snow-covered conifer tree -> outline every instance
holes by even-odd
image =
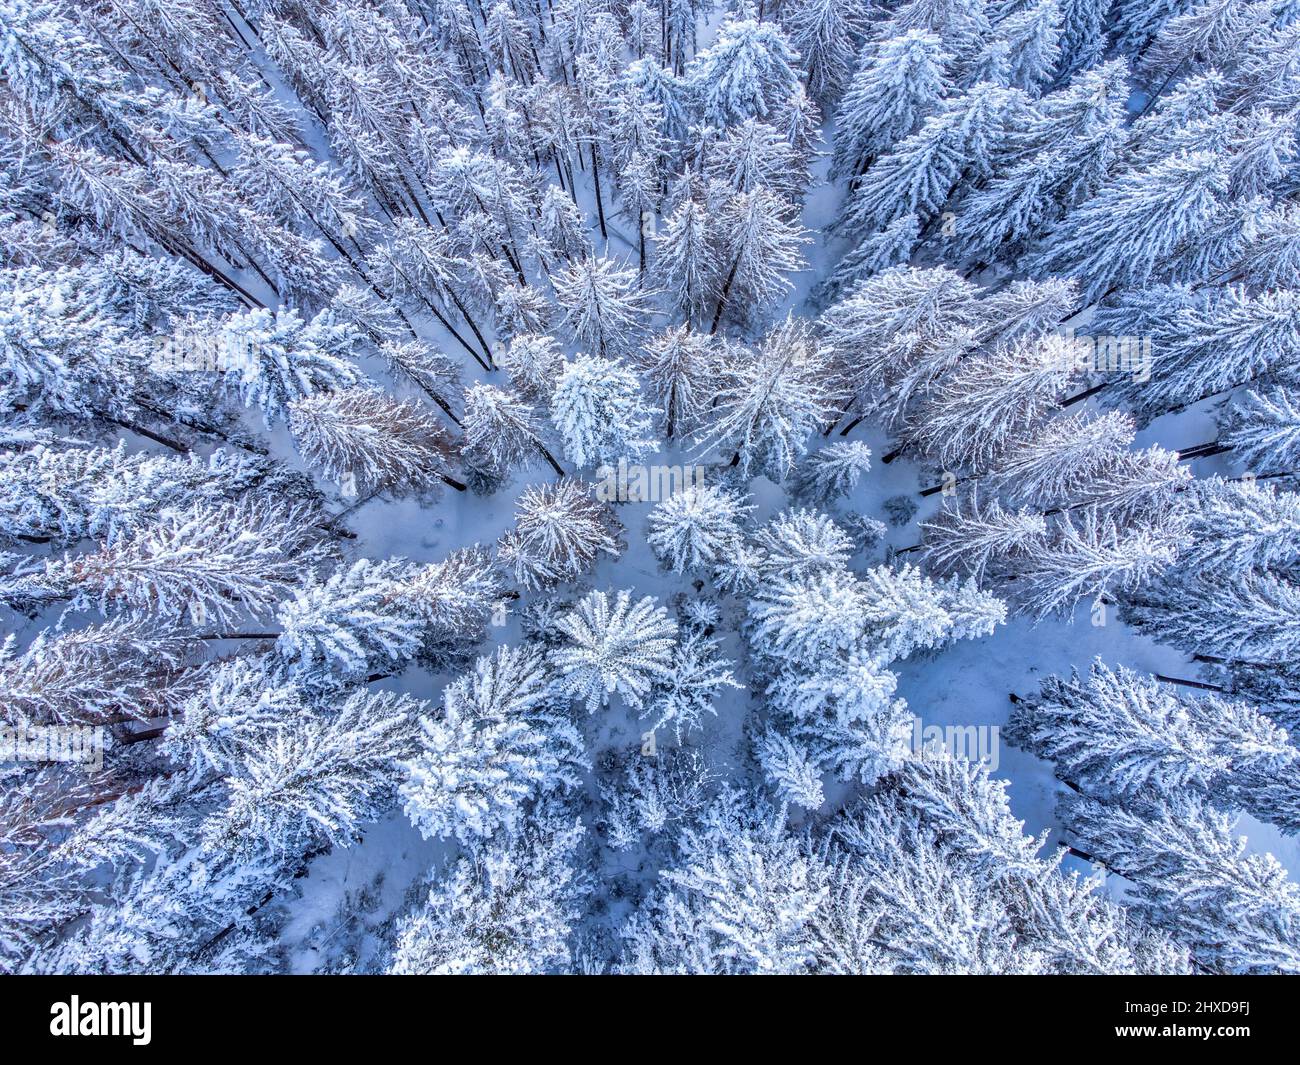
[[[676,643],[677,627],[652,597],[643,597],[633,605],[630,592],[620,591],[613,599],[606,593],[595,590],[578,602],[573,611],[558,621],[567,639],[565,645],[551,653],[551,663],[560,675],[558,688],[566,694],[584,703],[590,713],[608,702],[610,696],[617,693],[633,708],[644,704],[654,681],[672,674],[672,656]]]
[[[349,695],[332,713],[302,712],[289,728],[268,729],[257,744],[244,750],[235,774],[227,779],[228,805],[203,823],[204,848],[217,853],[251,857],[263,854],[296,858],[321,841],[344,847],[353,842],[361,825],[379,818],[395,797],[397,761],[414,750],[415,715],[423,705],[409,695],[361,690]]]
[[[583,761],[581,736],[563,714],[547,707],[548,674],[542,655],[533,649],[517,650],[502,645],[492,657],[480,657],[473,669],[446,687],[440,713],[421,721],[420,750],[406,765],[406,779],[401,788],[408,817],[425,837],[454,835],[460,842],[514,833],[521,827],[527,806],[539,796],[577,786]]]
[[[783,480],[806,451],[808,438],[825,423],[833,409],[839,383],[833,350],[814,336],[805,321],[790,318],[776,327],[750,357],[739,356],[729,363],[706,428],[699,435],[700,444],[733,454],[741,472],[764,473],[774,480]]]
[[[1095,604],[1113,594],[1136,587],[1140,583],[1155,576],[1175,561],[1177,539],[1156,529],[1139,526],[1121,530],[1112,520],[1101,517],[1090,507],[1073,516],[1065,514],[1060,517],[1047,541],[1026,541],[1026,550],[1017,558],[1014,596],[1040,619],[1055,611],[1070,611],[1078,602],[1090,596]]]
[[[1031,266],[1041,273],[1062,273],[1078,279],[1084,299],[1093,300],[1119,286],[1141,286],[1161,274],[1171,256],[1206,233],[1221,208],[1227,181],[1224,158],[1202,152],[1168,158],[1149,168],[1118,177],[1066,217],[1045,239]]]
[[[675,652],[670,674],[656,683],[646,709],[646,716],[654,718],[652,729],[671,727],[680,743],[683,734],[702,728],[705,714],[717,715],[715,702],[725,688],[744,689],[734,678],[730,663],[718,653],[719,641],[692,627],[687,627]]]
[[[198,679],[198,671],[185,668],[185,654],[191,643],[141,619],[115,618],[104,623],[62,632],[43,630],[21,653],[15,652],[13,635],[0,645],[0,678],[7,693],[4,720],[9,725],[92,724],[129,718],[147,719],[164,715],[173,701],[179,702]]]
[[[811,810],[819,808],[825,801],[820,769],[815,760],[802,746],[776,731],[770,729],[757,743],[757,756],[765,775],[781,800]]]
[[[661,561],[676,573],[711,566],[723,559],[733,556],[743,539],[742,521],[751,508],[731,491],[706,484],[693,484],[663,501],[651,512],[647,540]]]
[[[801,64],[807,75],[810,93],[817,99],[832,99],[837,96],[852,69],[857,46],[866,35],[867,23],[866,5],[859,2],[841,4],[826,0],[800,0],[782,13],[781,21],[789,34],[790,42],[799,54]]]
[[[498,558],[526,588],[535,588],[576,581],[592,569],[602,553],[617,556],[620,552],[617,521],[607,504],[598,499],[593,485],[567,478],[554,483],[531,486],[519,497],[515,528],[503,536],[498,545]]]
[[[652,411],[641,396],[639,383],[634,374],[621,363],[594,356],[579,355],[565,365],[555,384],[551,398],[551,418],[563,442],[566,456],[579,468],[626,459],[635,462],[648,451],[653,450]]]
[[[1048,677],[1038,695],[1016,702],[1005,738],[1055,763],[1057,774],[1101,801],[1140,802],[1150,795],[1196,793],[1220,809],[1243,808],[1265,821],[1273,820],[1290,833],[1300,829],[1295,820],[1300,781],[1300,758],[1283,731],[1252,707],[1210,693],[1181,695],[1177,688],[1123,667],[1112,671],[1098,660],[1086,679]]]
[[[820,863],[785,830],[784,815],[762,799],[727,788],[702,814],[699,825],[679,833],[680,859],[663,874],[663,882],[625,929],[624,971],[644,974],[665,972],[790,974],[806,971],[814,947],[807,922],[829,890]]]
[[[1016,557],[1043,542],[1047,532],[1047,522],[1041,515],[1023,510],[1011,511],[1004,509],[996,499],[982,503],[973,495],[967,508],[961,504],[947,507],[921,526],[925,536],[923,549],[926,566],[938,572],[964,571],[980,578],[990,566],[997,572],[1005,565],[1014,571]]]
[[[767,575],[784,577],[817,572],[843,570],[854,549],[853,541],[846,532],[827,515],[818,511],[799,508],[779,513],[755,533],[754,541],[761,553],[760,569]]]
[[[233,503],[164,512],[156,522],[136,530],[111,535],[96,552],[47,561],[42,571],[30,578],[36,597],[69,598],[75,604],[97,607],[101,612],[128,609],[169,618],[186,618],[195,625],[232,623],[246,613],[265,614],[318,554],[319,530],[313,529],[313,508],[249,497]]]
[[[934,112],[951,87],[945,70],[953,58],[943,52],[938,36],[918,30],[910,30],[901,36],[869,45],[863,51],[857,68],[836,112],[837,133],[832,161],[832,177],[849,179],[865,171],[874,159],[917,130],[924,118]]]
[[[799,466],[796,473],[795,491],[812,502],[826,504],[838,497],[849,494],[857,485],[862,475],[870,469],[871,450],[859,441],[846,441],[832,443],[809,455]]]
[[[718,266],[717,232],[704,203],[689,195],[681,200],[665,220],[662,231],[655,240],[655,257],[653,276],[656,284],[665,292],[675,308],[690,322],[698,321],[717,297],[716,290],[720,282]]]
[[[920,128],[875,160],[854,188],[838,226],[847,234],[862,238],[880,230],[899,217],[911,213],[929,223],[962,181],[975,181],[990,175],[994,153],[1001,148],[1028,109],[1028,102],[1023,92],[982,81],[965,93],[947,98],[936,112],[923,120]]]
[[[758,188],[751,192],[735,194],[726,201],[720,213],[718,238],[726,268],[720,279],[719,296],[710,331],[715,333],[724,313],[730,308],[744,320],[761,320],[771,305],[794,287],[784,274],[802,269],[805,261],[800,249],[807,241],[804,229],[793,218],[790,204],[768,189]]]
[[[1050,336],[1025,339],[981,357],[966,359],[943,379],[941,387],[932,390],[932,398],[917,414],[908,440],[915,440],[925,453],[934,455],[948,469],[985,466],[1016,437],[1045,419],[1063,397],[1074,370],[1072,348],[1063,338]]]
[[[459,490],[465,487],[451,475],[449,463],[452,445],[449,435],[418,404],[393,398],[378,390],[360,388],[322,394],[297,401],[289,408],[289,427],[305,460],[345,487],[347,494],[365,497],[382,491],[397,494],[425,492],[444,482]]]
[[[542,442],[540,425],[535,410],[517,396],[491,385],[475,384],[466,391],[463,424],[466,439],[461,452],[472,466],[495,476],[502,476],[514,467],[543,457],[560,476],[565,473]]]
[[[688,326],[676,326],[654,337],[632,354],[632,362],[651,400],[663,413],[665,435],[670,439],[681,433],[689,433],[697,429],[716,392],[720,370],[719,363],[725,349],[706,335],[691,331]]]
[[[556,381],[564,366],[564,354],[556,342],[549,334],[529,334],[514,335],[500,360],[515,389],[524,400],[534,403],[549,403]]]
[[[602,358],[619,356],[628,353],[643,329],[647,295],[641,290],[636,270],[619,267],[616,261],[606,257],[589,257],[572,264],[553,278],[557,301],[564,313],[562,326],[577,343],[588,347]]]
[[[784,32],[773,22],[741,18],[724,21],[713,45],[693,58],[687,71],[688,84],[697,97],[702,118],[714,127],[725,128],[748,118],[766,118],[775,113],[781,101],[788,99],[801,79],[798,53]]]
[[[1137,910],[1190,949],[1194,961],[1210,971],[1226,974],[1288,973],[1300,970],[1300,891],[1271,854],[1243,854],[1244,839],[1233,834],[1231,818],[1211,810],[1196,796],[1166,797],[1133,810],[1079,796],[1062,802],[1064,820],[1074,844],[1135,885],[1133,891]]]
[[[423,905],[401,925],[389,972],[400,975],[468,974],[525,974],[568,971],[573,959],[568,939],[592,890],[591,880],[582,867],[581,847],[585,833],[581,820],[561,804],[544,806],[518,833],[497,835],[459,858],[443,877],[434,881]]]
[[[696,748],[678,747],[659,752],[652,758],[638,752],[612,760],[613,781],[608,785],[601,783],[601,797],[605,804],[604,829],[610,844],[615,850],[628,850],[640,844],[644,835],[660,835],[667,828],[692,818],[711,798],[714,775]]]
[[[1235,455],[1247,469],[1265,473],[1285,472],[1294,468],[1300,456],[1300,409],[1290,390],[1279,389],[1269,392],[1248,391],[1246,401],[1233,405],[1225,421],[1222,434],[1225,446],[1231,446]]]
[[[398,671],[415,656],[423,642],[423,620],[401,593],[406,567],[395,560],[375,563],[362,559],[322,581],[311,576],[278,608],[276,616],[281,628],[275,647],[302,682],[328,682],[339,676],[364,680],[372,673]]]

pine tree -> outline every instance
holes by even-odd
[[[551,328],[554,310],[553,306],[543,293],[533,286],[507,283],[500,286],[495,295],[493,321],[497,335],[504,340],[512,341],[520,336],[544,334]]]
[[[634,374],[620,363],[593,356],[579,355],[567,363],[555,384],[551,399],[551,418],[563,442],[566,456],[579,468],[626,459],[634,462],[652,448],[652,411],[641,397],[639,385]]]
[[[1290,289],[1252,295],[1234,285],[1216,290],[1175,314],[1171,326],[1175,335],[1157,349],[1154,343],[1150,380],[1121,382],[1117,395],[1138,405],[1149,416],[1174,406],[1183,406],[1277,371],[1284,377],[1300,338],[1300,295]]]
[[[830,444],[809,455],[798,467],[794,488],[796,493],[814,503],[826,504],[838,497],[847,495],[855,489],[863,474],[870,470],[871,450],[858,441],[844,441]]]
[[[490,385],[475,384],[466,391],[463,427],[466,435],[462,453],[470,465],[495,477],[502,477],[513,468],[540,457],[546,459],[557,474],[563,476],[564,472],[542,441],[540,428],[535,410],[516,395]]]
[[[704,169],[713,196],[724,187],[736,192],[750,192],[759,187],[765,187],[794,204],[801,202],[811,178],[804,168],[796,150],[773,125],[748,118],[730,130],[712,146]]]
[[[485,636],[488,621],[502,609],[505,587],[491,552],[477,545],[452,551],[443,561],[416,567],[406,575],[401,596],[426,624],[426,642],[420,658],[436,663],[446,661],[459,662],[469,650]]]
[[[1179,566],[1199,578],[1228,578],[1253,571],[1272,571],[1290,575],[1300,560],[1300,494],[1276,489],[1273,485],[1250,480],[1235,482],[1214,477],[1196,481],[1185,495],[1177,517],[1184,523],[1185,541],[1180,547]]]
[[[116,617],[103,624],[68,631],[42,630],[20,654],[15,649],[15,637],[10,634],[0,646],[0,676],[7,694],[4,719],[8,725],[91,724],[163,716],[174,702],[179,702],[198,680],[197,671],[186,668],[186,652],[192,649],[189,641],[143,620]]]
[[[707,426],[697,438],[702,445],[733,452],[741,473],[762,473],[777,481],[783,480],[806,451],[806,439],[823,426],[834,406],[837,388],[833,351],[815,338],[805,322],[789,318],[769,334],[751,358],[730,362]]]
[[[1242,854],[1244,839],[1232,836],[1230,819],[1211,810],[1195,797],[1151,802],[1138,811],[1079,797],[1063,802],[1062,816],[1076,844],[1133,883],[1134,907],[1156,925],[1187,945],[1197,965],[1220,974],[1263,974],[1296,972],[1300,967],[1299,941],[1300,893],[1272,854]]]
[[[647,296],[640,288],[635,270],[620,268],[615,261],[604,257],[590,257],[573,264],[554,278],[557,302],[564,312],[562,326],[575,342],[589,347],[602,358],[624,355],[635,343],[642,329]]]
[[[983,319],[983,308],[976,299],[977,288],[947,268],[921,269],[901,266],[857,282],[842,300],[830,307],[819,319],[819,326],[828,343],[837,351],[855,351],[855,358],[845,366],[854,401],[863,411],[892,407],[901,414],[908,404],[906,397],[916,389],[899,387],[911,377],[926,381],[938,371],[929,362],[937,354],[943,369],[950,368],[952,357],[958,357],[974,342],[975,332]]]
[[[1106,39],[1105,24],[1110,4],[1109,0],[1064,0],[1061,7],[1063,17],[1059,76],[1064,77],[1072,75],[1090,66],[1105,51]]]
[[[620,214],[637,227],[638,237],[639,271],[643,279],[646,273],[646,234],[655,221],[655,215],[660,196],[660,177],[648,155],[638,152],[633,154],[618,172],[618,183],[621,197]]]
[[[539,404],[549,402],[555,381],[564,368],[564,354],[556,342],[549,334],[529,334],[515,335],[501,357],[501,364],[518,394],[527,402]]]
[[[1038,696],[1015,703],[1006,739],[1055,763],[1058,776],[1104,802],[1140,802],[1150,795],[1197,794],[1221,809],[1243,808],[1266,821],[1274,821],[1289,832],[1297,831],[1295,798],[1284,800],[1286,794],[1299,795],[1300,757],[1283,732],[1252,707],[1207,693],[1204,697],[1181,696],[1170,686],[1122,667],[1114,671],[1097,661],[1084,681],[1076,673],[1070,678],[1048,677]]]
[[[1205,233],[1220,209],[1226,180],[1224,160],[1203,152],[1164,160],[1145,170],[1120,176],[1071,213],[1046,238],[1030,265],[1034,271],[1060,273],[1080,279],[1080,288],[1085,300],[1094,300],[1115,287],[1140,287],[1158,276],[1170,256]]]
[[[1133,419],[1125,413],[1112,412],[1098,416],[1083,413],[1053,418],[1012,441],[999,457],[991,472],[992,483],[1011,501],[1019,505],[1045,509],[1063,504],[1115,462],[1117,456],[1124,454],[1136,435]]]
[[[1292,469],[1300,457],[1300,411],[1289,390],[1278,389],[1270,392],[1247,391],[1247,400],[1231,407],[1222,429],[1223,444],[1232,448],[1236,457],[1247,468],[1265,473],[1282,472]]]
[[[1024,90],[1034,96],[1053,72],[1061,57],[1060,44],[1062,13],[1057,0],[1041,0],[1037,4],[1020,6],[1015,10],[1003,7],[994,23],[992,36],[967,70],[966,80],[987,80]]]
[[[556,187],[549,185],[543,194],[539,213],[538,226],[540,234],[552,250],[553,254],[570,261],[581,260],[591,257],[593,249],[585,224],[572,199]]]
[[[831,889],[826,901],[813,916],[818,971],[836,974],[892,974],[955,973],[967,974],[1034,973],[1047,969],[1041,945],[1019,934],[1011,907],[910,811],[892,796],[872,798],[853,808],[853,822],[845,833],[852,845],[835,845],[828,855]]]
[[[687,626],[674,656],[674,661],[670,674],[656,683],[646,709],[646,716],[654,718],[652,729],[671,727],[680,743],[683,734],[702,727],[701,722],[705,714],[718,714],[715,702],[725,688],[744,689],[734,678],[729,663],[718,654],[719,641],[705,635],[695,627]]]
[[[871,277],[892,267],[905,264],[910,260],[920,238],[920,221],[915,213],[908,213],[895,219],[878,232],[865,237],[847,252],[837,265],[834,272],[825,284],[825,292],[836,293],[851,286],[854,282]]]
[[[561,714],[547,707],[548,675],[542,656],[536,650],[516,650],[502,645],[492,657],[479,658],[473,669],[446,687],[441,714],[421,720],[420,751],[406,766],[406,779],[402,786],[406,814],[424,837],[454,836],[463,843],[499,835],[510,836],[522,828],[526,809],[537,797],[577,786],[583,762],[583,742],[573,725]]]
[[[644,974],[667,972],[792,974],[805,971],[813,949],[807,921],[828,891],[820,865],[785,829],[784,817],[764,800],[727,789],[702,813],[699,825],[686,828],[678,836],[679,858],[662,875],[662,884],[622,930],[626,945],[621,971]]]
[[[665,434],[670,440],[680,433],[690,433],[698,428],[715,393],[719,371],[720,349],[708,336],[694,332],[686,325],[670,328],[650,340],[632,354],[632,361],[651,401],[663,412]]]
[[[856,46],[866,34],[868,16],[864,5],[859,3],[839,4],[826,0],[803,0],[782,14],[781,20],[789,35],[791,45],[796,49],[807,76],[810,93],[817,99],[832,99],[838,95],[852,68]]]
[[[1017,600],[1040,619],[1056,611],[1069,611],[1084,598],[1091,597],[1094,604],[1153,578],[1172,563],[1176,555],[1176,541],[1165,532],[1141,526],[1120,530],[1112,520],[1100,517],[1094,509],[1084,509],[1076,519],[1068,514],[1062,515],[1047,542],[1028,541],[1023,557],[1017,559],[1014,593]]]
[[[1005,605],[997,598],[979,590],[973,579],[961,584],[954,578],[946,584],[935,583],[906,564],[900,571],[883,566],[868,571],[858,592],[865,602],[864,614],[867,648],[887,661],[905,658],[917,651],[937,647],[953,640],[990,635],[1006,618]]]
[[[940,573],[966,572],[980,579],[990,567],[995,573],[1014,572],[1016,559],[1041,545],[1047,535],[1047,522],[1041,515],[1023,510],[1007,511],[995,498],[983,504],[972,494],[968,511],[959,504],[944,509],[930,521],[920,524],[924,532],[923,550],[926,567]]]
[[[192,625],[227,625],[245,614],[265,614],[319,554],[311,507],[250,498],[231,503],[164,512],[155,523],[126,533],[110,535],[97,552],[45,562],[43,572],[30,578],[37,597],[68,598],[74,604],[107,612],[125,608],[165,618],[187,618]]]
[[[305,460],[342,485],[349,496],[367,497],[380,492],[400,494],[427,492],[441,482],[463,491],[464,485],[451,476],[448,460],[453,448],[448,434],[416,403],[391,398],[382,392],[368,389],[349,389],[297,401],[289,410],[289,427]]]
[[[749,118],[766,118],[776,112],[779,102],[788,99],[800,80],[797,51],[779,27],[772,23],[741,18],[726,20],[719,30],[714,44],[693,59],[687,72],[687,81],[697,100],[702,120],[718,128],[725,128]]]
[[[1044,838],[1025,836],[1022,822],[1011,816],[1005,782],[989,778],[987,766],[939,753],[906,761],[897,778],[909,807],[963,865],[984,878],[996,873],[1007,890],[999,894],[1012,909],[1022,935],[1042,951],[1051,970],[1066,973],[1187,972],[1186,953],[1159,932],[1127,920],[1096,891],[1096,881],[1063,876],[1057,868],[1063,852],[1042,860],[1036,856]],[[844,833],[850,843],[855,834]]]
[[[655,241],[655,262],[653,275],[655,282],[667,295],[673,307],[691,323],[697,322],[716,297],[718,281],[717,256],[717,237],[704,204],[692,196],[685,196],[665,221],[663,232]]]
[[[686,129],[688,117],[684,86],[671,70],[648,57],[641,57],[627,67],[623,75],[626,91],[637,91],[647,103],[656,104],[662,121],[663,136],[670,142],[681,140]]]
[[[487,368],[490,350],[465,302],[465,279],[468,273],[468,263],[465,257],[457,254],[450,235],[410,218],[401,218],[394,223],[391,239],[372,250],[366,266],[374,282],[414,312],[430,313],[466,351]],[[448,313],[457,313],[474,334],[477,349],[453,325]]]
[[[1142,67],[1153,78],[1165,78],[1176,73],[1188,74],[1203,69],[1230,69],[1237,62],[1247,38],[1257,31],[1261,14],[1239,0],[1208,0],[1172,17],[1160,27],[1158,33],[1142,56]]]
[[[964,94],[947,99],[935,113],[925,118],[919,129],[896,144],[887,154],[879,156],[858,182],[837,225],[846,234],[864,237],[881,229],[905,214],[914,213],[922,220],[929,223],[962,182],[973,182],[990,176],[994,153],[1002,146],[1029,108],[1024,92],[981,81]]]
[[[591,485],[572,479],[563,479],[555,483],[531,486],[519,497],[515,527],[498,542],[498,557],[520,583],[531,589],[576,581],[594,568],[601,554],[619,555],[618,522],[607,505],[598,499]]]
[[[779,513],[756,532],[754,542],[760,553],[759,570],[766,576],[796,576],[818,572],[843,570],[854,551],[854,544],[849,535],[826,514],[813,510],[798,508]]]
[[[6,283],[0,291],[0,311],[4,315],[0,336],[0,403],[5,411],[28,410],[35,416],[90,418],[98,413],[122,416],[130,403],[123,386],[133,384],[143,352],[131,341],[126,328],[106,315],[88,278],[74,271],[47,272],[31,268],[5,272]],[[114,366],[124,354],[127,371],[125,375]]]
[[[874,36],[881,41],[894,38],[910,30],[923,30],[938,35],[946,49],[962,59],[964,65],[970,62],[981,41],[991,34],[990,13],[986,9],[987,5],[979,0],[907,0],[878,25]]]
[[[423,642],[423,620],[402,593],[407,566],[397,561],[376,562],[360,559],[349,567],[337,571],[322,581],[311,575],[276,612],[281,629],[275,648],[301,683],[332,683],[341,678],[364,680],[372,673],[399,672],[418,652]]]
[[[558,622],[568,641],[551,654],[551,663],[560,675],[559,689],[567,695],[585,703],[589,713],[606,704],[612,694],[619,694],[627,704],[637,709],[644,704],[654,681],[672,675],[671,655],[676,645],[677,627],[652,597],[643,597],[634,605],[628,592],[620,591],[612,603],[608,594],[596,590],[578,602],[573,611]]]
[[[359,691],[347,697],[331,714],[304,713],[287,729],[270,729],[257,745],[245,751],[236,775],[227,780],[228,806],[204,822],[204,848],[224,854],[297,858],[314,844],[350,845],[362,824],[376,819],[388,809],[395,793],[397,760],[413,752],[415,727],[413,717],[423,704],[405,694]]]
[[[356,340],[356,331],[323,312],[305,324],[295,311],[255,310],[236,315],[221,324],[217,340],[227,373],[233,372],[235,383],[246,404],[259,406],[268,421],[285,416],[293,400],[306,399],[319,393],[351,388],[359,384],[362,376],[348,356]]]
[[[148,524],[163,510],[196,502],[219,504],[254,491],[306,500],[317,498],[310,485],[282,464],[234,449],[219,449],[204,458],[191,453],[158,455],[143,451],[128,451],[123,441],[113,448],[87,447],[54,448],[42,443],[24,450],[0,454],[0,528],[6,536],[29,542],[50,542],[70,547],[84,538],[100,538],[114,531],[125,532]]]
[[[603,820],[606,837],[615,850],[625,851],[641,844],[643,835],[660,835],[667,828],[692,818],[711,798],[713,775],[697,749],[678,747],[657,753],[653,758],[636,753],[612,761],[611,770],[615,780],[601,786],[601,797],[605,805]]]
[[[741,523],[751,508],[732,492],[709,485],[694,484],[666,499],[653,510],[649,518],[647,540],[658,558],[674,572],[682,572],[712,566],[721,560],[733,556],[744,536]]]
[[[863,172],[875,158],[918,130],[923,119],[934,112],[951,87],[947,72],[953,57],[944,52],[938,35],[912,29],[901,35],[863,48],[858,67],[837,109],[835,145],[830,176],[840,179],[851,178]]]
[[[932,398],[917,414],[909,441],[914,440],[923,452],[934,456],[948,469],[986,466],[1014,439],[1047,418],[1064,394],[1073,372],[1071,347],[1060,337],[1050,336],[1024,340],[993,352],[986,357],[965,360],[943,379],[941,387],[932,390]]]
[[[750,639],[765,655],[806,665],[814,665],[825,656],[856,647],[867,631],[867,608],[859,582],[846,572],[833,570],[790,579],[776,578],[760,587],[748,606],[753,627]]]
[[[790,205],[768,189],[758,188],[752,192],[734,194],[723,206],[719,220],[722,261],[729,265],[721,281],[718,302],[709,331],[715,334],[724,312],[729,309],[744,320],[760,320],[772,305],[792,290],[793,285],[783,274],[803,269],[805,262],[799,247],[807,242],[804,229],[792,218]]]
[[[580,850],[585,832],[581,821],[562,805],[546,805],[518,833],[497,835],[458,859],[446,874],[433,882],[423,906],[401,924],[390,970],[397,975],[468,974],[523,974],[567,971],[573,957],[567,942],[594,885],[581,867]]]
[[[825,801],[820,769],[807,750],[776,731],[768,730],[757,744],[757,757],[767,779],[781,800],[811,810],[819,808]]]
[[[1198,654],[1268,666],[1288,662],[1300,643],[1295,611],[1300,602],[1300,585],[1276,573],[1246,571],[1228,576],[1209,573],[1201,580],[1189,580],[1186,573],[1173,573],[1129,594],[1122,616],[1138,630]]]

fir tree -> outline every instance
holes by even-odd
[[[652,448],[651,413],[641,396],[639,385],[634,375],[620,363],[593,356],[579,355],[567,363],[555,384],[551,400],[551,417],[563,442],[566,456],[579,468],[626,459],[635,461]]]
[[[548,675],[542,656],[537,651],[500,647],[494,656],[479,658],[474,668],[446,688],[440,715],[421,720],[420,752],[405,766],[407,776],[402,788],[407,816],[425,837],[454,835],[460,842],[512,834],[522,827],[525,809],[539,796],[577,786],[582,765],[583,741],[571,723],[547,706]]]
[[[743,538],[741,523],[750,508],[736,495],[724,489],[706,485],[692,485],[659,504],[650,515],[647,540],[661,561],[676,573],[711,566],[723,559],[733,556]]]
[[[676,644],[676,626],[650,596],[632,604],[630,592],[619,592],[611,604],[609,594],[597,591],[585,597],[558,623],[567,638],[566,644],[551,654],[551,663],[560,675],[559,690],[584,703],[590,713],[608,702],[610,695],[619,694],[630,706],[640,707],[645,701],[654,680],[671,676],[671,655]]]
[[[392,398],[377,390],[350,389],[297,401],[290,410],[288,423],[305,460],[345,487],[347,496],[367,497],[380,492],[401,494],[427,492],[441,482],[463,491],[464,485],[451,475],[448,461],[453,447],[447,433],[417,404]]]

